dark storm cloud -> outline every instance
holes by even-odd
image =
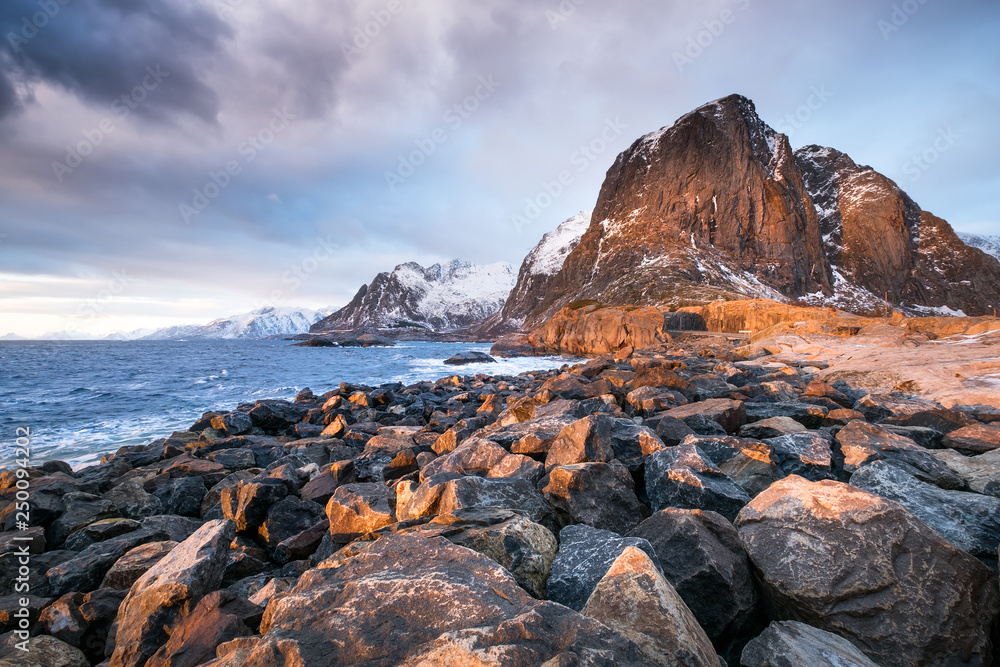
[[[10,114],[30,101],[32,86],[40,82],[55,84],[89,102],[106,105],[140,85],[149,67],[159,66],[169,74],[169,83],[154,99],[136,110],[139,115],[163,117],[179,111],[190,113],[207,122],[214,122],[218,111],[218,97],[204,81],[202,68],[231,30],[209,4],[200,6],[181,0],[5,0],[0,6],[0,25],[5,71],[0,77],[0,117]]]

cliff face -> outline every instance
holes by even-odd
[[[574,300],[591,299],[614,305],[650,305],[676,307],[724,299],[761,298],[803,302],[868,314],[881,309],[887,293],[891,305],[911,313],[961,311],[969,315],[988,314],[1000,301],[1000,262],[962,243],[946,222],[925,212],[891,180],[834,149],[810,146],[793,153],[786,137],[770,128],[757,115],[751,100],[732,95],[688,113],[672,126],[641,138],[619,156],[607,174],[589,227],[558,273],[546,284],[547,292],[541,299],[512,296],[505,308],[526,313],[525,328],[536,327]]]
[[[427,269],[413,262],[397,266],[392,272],[381,273],[368,285],[363,285],[348,305],[312,326],[310,331],[315,333],[395,327],[405,323],[417,324],[437,331],[450,331],[475,325],[501,309],[514,283],[513,270],[507,263],[499,263],[481,266],[457,260],[444,265],[436,264]]]
[[[699,108],[667,128],[643,137],[621,154],[609,171],[598,200],[592,224],[556,279],[548,299],[532,315],[533,319],[550,313],[566,302],[565,295],[641,305],[670,303],[753,292],[755,296],[799,297],[812,292],[830,292],[830,273],[820,245],[817,217],[787,139],[760,121],[751,101],[735,95]]]

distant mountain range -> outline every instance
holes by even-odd
[[[249,312],[215,320],[205,325],[184,325],[155,329],[143,329],[127,332],[119,332],[102,337],[72,332],[56,332],[41,336],[36,340],[180,340],[203,339],[260,339],[274,336],[295,335],[308,332],[311,325],[328,315],[333,309],[312,310],[306,309],[266,307]],[[6,334],[0,340],[25,340],[25,338],[12,334]]]
[[[311,327],[312,333],[353,332],[374,329],[388,329],[414,326],[438,332],[452,332],[478,324],[502,308],[516,280],[512,267],[506,263],[479,265],[457,259],[445,264],[435,264],[427,268],[413,262],[398,265],[393,271],[378,274],[370,284],[363,285],[349,304]]]

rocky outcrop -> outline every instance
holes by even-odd
[[[397,266],[392,272],[380,273],[370,284],[362,286],[348,305],[314,324],[309,330],[314,333],[354,331],[411,327],[442,331],[450,331],[478,324],[502,308],[515,282],[513,270],[507,263],[478,266],[457,259],[444,265],[436,264],[427,269],[413,262]]]

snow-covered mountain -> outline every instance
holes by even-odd
[[[426,268],[412,262],[399,265],[391,272],[380,273],[369,285],[364,285],[348,305],[312,326],[312,332],[349,331],[395,327],[406,323],[415,324],[437,331],[452,331],[478,323],[502,308],[515,282],[514,269],[507,263],[476,265],[462,260],[454,260],[443,265],[439,264]]]
[[[958,232],[957,235],[965,244],[971,247],[976,248],[1000,260],[1000,236],[990,236]]]
[[[294,335],[308,332],[311,325],[326,316],[330,311],[317,311],[305,309],[265,307],[251,312],[215,320],[205,325],[185,325],[163,328],[139,337],[144,340],[211,339],[257,339],[280,335]],[[126,334],[123,339],[136,339]]]
[[[476,332],[487,337],[493,337],[516,330],[521,326],[534,307],[546,293],[553,277],[560,271],[568,255],[575,249],[591,221],[591,212],[584,211],[563,222],[554,230],[545,234],[539,243],[531,250],[522,263],[516,284],[502,309],[487,319]]]

